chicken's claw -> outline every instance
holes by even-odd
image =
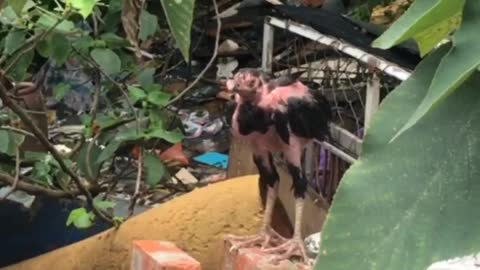
[[[260,246],[262,251],[274,245],[278,245],[288,240],[271,228],[263,230],[258,234],[250,236],[236,236],[230,235],[225,238],[234,242],[229,251],[232,252],[242,248],[247,248],[256,246]]]
[[[274,256],[270,259],[272,263],[279,263],[280,261],[287,260],[291,259],[292,256],[297,256],[302,258],[304,263],[309,266],[313,265],[312,261],[307,255],[303,241],[300,239],[293,238],[280,245],[276,247],[265,249],[264,250],[265,253],[274,254],[276,253],[279,254]]]

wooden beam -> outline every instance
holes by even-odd
[[[393,63],[366,52],[344,41],[323,34],[308,26],[293,21],[280,19],[275,17],[267,17],[266,22],[271,25],[280,28],[285,29],[291,32],[336,49],[354,58],[367,64],[375,61],[375,67],[383,72],[403,81],[407,79],[411,74],[412,72]]]
[[[262,70],[266,72],[272,72],[272,66],[274,38],[274,28],[270,24],[264,23],[263,41],[262,54]]]

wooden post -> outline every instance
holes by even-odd
[[[373,115],[377,110],[380,102],[380,80],[374,71],[372,78],[367,84],[366,94],[365,111],[365,117],[364,115],[365,120],[364,135],[370,125],[371,119]]]
[[[264,26],[263,39],[262,60],[262,65],[261,67],[263,71],[267,72],[271,72],[272,70],[273,49],[274,37],[274,28],[270,24],[265,21]]]

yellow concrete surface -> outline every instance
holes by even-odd
[[[185,195],[176,198],[156,208],[145,212],[127,221],[117,230],[110,230],[77,243],[2,269],[4,270],[129,270],[131,244],[132,240],[140,239],[173,241],[180,247],[202,263],[203,270],[217,270],[221,260],[223,243],[222,238],[224,234],[233,233],[237,235],[243,235],[256,233],[260,227],[262,212],[257,183],[258,175],[251,175],[237,178],[195,190]]]

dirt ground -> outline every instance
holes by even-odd
[[[237,178],[202,188],[174,199],[157,208],[150,210],[127,221],[117,230],[110,230],[77,243],[9,267],[0,270],[40,270],[51,269],[74,270],[126,270],[130,268],[130,252],[132,240],[140,239],[155,240],[167,240],[172,241],[202,263],[203,270],[219,270],[223,245],[222,236],[229,233],[243,235],[256,233],[260,226],[261,220],[261,204],[258,192],[258,176],[252,175]]]

